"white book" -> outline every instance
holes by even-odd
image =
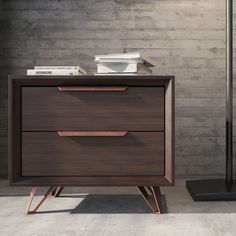
[[[147,74],[132,73],[96,73],[93,75],[98,76],[134,76],[141,75],[145,75]]]
[[[97,66],[97,73],[130,73],[134,73],[138,71],[138,68],[137,63],[98,63]]]
[[[59,69],[70,70],[74,69],[72,70],[77,70],[81,72],[82,74],[86,75],[87,73],[84,69],[79,66],[35,66],[34,69],[36,70],[40,69],[41,71],[41,69],[46,70],[57,70]]]
[[[71,69],[55,69],[51,70],[43,69],[36,69],[38,70],[32,69],[28,69],[27,71],[27,75],[29,76],[33,76],[37,75],[42,76],[54,76],[59,75],[70,76],[74,76],[83,75],[82,73],[77,70]]]
[[[109,64],[116,63],[128,63],[126,64],[130,63],[132,64],[134,63],[139,64],[137,63],[141,63],[145,62],[143,60],[139,58],[140,59],[134,59],[118,58],[101,58],[98,60],[94,62],[99,63],[111,63]]]
[[[95,61],[100,59],[101,58],[108,58],[106,59],[111,58],[126,59],[139,59],[140,57],[140,52],[134,52],[130,53],[121,53],[111,54],[95,55]]]
[[[118,61],[130,60],[134,62],[135,61],[140,61],[137,63],[143,63],[148,67],[153,67],[157,66],[157,63],[153,60],[144,54],[140,52],[132,52],[128,53],[124,53],[110,54],[99,55],[95,55],[95,62],[114,62],[115,60]]]

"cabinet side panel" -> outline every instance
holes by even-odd
[[[166,85],[165,98],[165,176],[170,182],[174,184],[174,178],[175,168],[174,170],[175,162],[175,111],[175,90],[174,86],[175,86],[174,82],[174,78],[169,81],[170,82]]]
[[[8,129],[9,127],[8,136],[8,140],[9,144],[8,148],[9,154],[8,152],[9,158],[8,157],[9,162],[8,165],[9,175],[8,173],[9,177],[10,184],[14,183],[17,179],[21,177],[21,88],[20,83],[10,78],[9,79],[9,103],[8,101],[9,106],[9,110]]]

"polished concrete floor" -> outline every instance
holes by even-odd
[[[172,235],[177,236],[205,236],[236,236],[236,202],[193,202],[185,188],[185,180],[177,180],[175,187],[162,188],[163,199],[167,213],[162,215],[152,214],[135,188],[66,188],[60,198],[49,198],[42,207],[37,214],[31,215],[25,214],[30,188],[19,188],[8,187],[8,180],[0,180],[0,235],[5,236],[9,235],[14,236],[28,235],[33,236],[37,235],[48,236],[50,235],[113,236],[119,235],[124,236],[168,236]],[[33,200],[38,201],[46,188],[39,188],[39,195]]]

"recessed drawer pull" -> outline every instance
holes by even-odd
[[[126,135],[127,135],[128,131],[58,131],[59,136],[64,137],[122,137]]]
[[[90,91],[109,92],[122,92],[128,89],[128,87],[126,86],[58,86],[58,88],[60,91],[69,92],[73,92],[82,91],[87,92],[85,91]]]

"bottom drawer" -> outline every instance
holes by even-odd
[[[125,136],[119,137],[62,137],[56,132],[22,132],[22,176],[92,176],[96,175],[103,176],[133,176],[164,175],[164,132],[128,132]]]

